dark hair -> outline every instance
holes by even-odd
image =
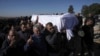
[[[28,25],[26,24],[28,23],[24,22],[20,24],[20,26],[24,25]]]
[[[20,38],[20,37],[16,30],[9,30],[8,35],[10,32],[11,31],[12,31],[14,35],[16,40]]]
[[[52,22],[49,22],[45,25],[47,26],[48,25],[53,26]]]
[[[93,20],[90,18],[86,18],[85,23],[84,21],[85,25],[88,21],[92,20],[91,21]]]

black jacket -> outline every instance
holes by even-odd
[[[24,31],[18,31],[19,36],[26,41],[27,41],[30,36],[30,35],[27,31],[23,32]]]
[[[94,34],[93,36],[93,31],[91,26],[84,25],[82,28],[85,34],[85,35],[82,39],[88,44],[93,44],[93,38]]]
[[[26,56],[47,56],[47,52],[46,45],[44,41],[44,36],[42,34],[39,36],[37,36],[33,34],[32,37],[33,43],[31,45],[27,44],[24,46],[24,49]]]
[[[24,54],[23,47],[25,43],[22,39],[20,39],[14,43],[11,47],[9,45],[10,43],[8,39],[6,39],[3,43],[0,51],[0,55],[3,56],[23,56]]]
[[[48,52],[59,52],[61,48],[61,34],[59,32],[55,32],[51,34],[50,33],[47,35],[46,35],[45,39],[47,46]]]

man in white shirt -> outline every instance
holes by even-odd
[[[74,45],[75,45],[74,41],[75,43],[75,34],[74,33],[75,27],[78,23],[78,20],[76,16],[74,15],[73,8],[71,5],[68,10],[68,13],[65,13],[61,18],[61,29],[65,30],[66,32],[66,37],[68,42],[67,45],[68,49],[67,47],[68,51],[68,55],[66,56],[69,56],[72,51],[73,53],[75,49]]]

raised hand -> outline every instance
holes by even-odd
[[[32,36],[29,36],[31,37],[27,40],[27,44],[31,45],[33,43]]]
[[[15,36],[13,36],[10,41],[10,42],[9,46],[13,46],[13,44],[14,44],[16,40],[15,41]]]

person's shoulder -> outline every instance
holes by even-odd
[[[6,38],[3,42],[2,44],[8,44],[9,42],[10,41]]]
[[[34,33],[33,35],[32,33],[32,38],[35,37]]]
[[[41,32],[41,33],[45,33],[46,32],[46,28],[44,28]]]
[[[68,15],[70,13],[65,13],[62,15]]]
[[[82,28],[86,27],[86,25],[83,25]]]
[[[38,37],[34,34],[30,36],[32,36],[32,39]]]
[[[88,27],[89,26],[86,25],[82,26],[83,31],[84,29],[88,29]]]
[[[5,39],[7,35],[4,33],[0,33],[0,38]]]
[[[23,32],[21,31],[17,31],[18,34]]]
[[[49,33],[47,29],[42,29],[44,30],[40,33],[45,36],[49,34],[47,33]]]
[[[64,20],[66,17],[67,13],[66,13],[62,15],[60,19],[60,20]]]
[[[56,31],[57,34],[62,34],[60,32]]]

